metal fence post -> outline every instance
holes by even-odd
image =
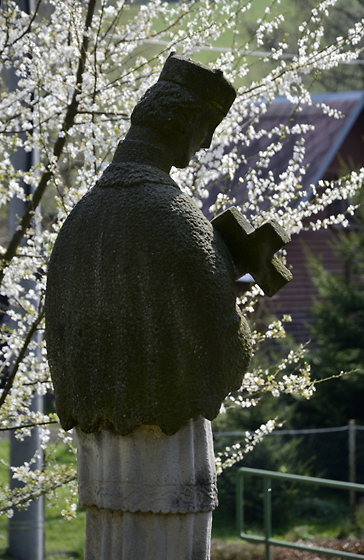
[[[348,430],[348,452],[349,474],[349,481],[356,484],[356,423],[353,419],[349,421]],[[351,522],[354,527],[356,520],[356,495],[355,490],[350,490],[349,494],[350,504]]]
[[[272,535],[272,529],[271,506],[271,478],[264,478],[264,512],[265,546],[265,560],[270,560],[270,545],[269,540]]]
[[[239,535],[244,529],[244,513],[243,509],[244,499],[244,481],[243,477],[237,477],[237,504],[236,502],[237,510],[237,527]]]

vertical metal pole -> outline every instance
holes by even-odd
[[[9,553],[20,560],[43,560],[44,556],[44,501],[42,497],[32,501],[27,510],[19,510],[15,507],[13,517],[9,520],[8,531],[9,544],[8,542]],[[30,461],[38,453],[37,457],[32,466],[33,470],[42,469],[43,459],[40,448],[40,428],[34,427],[30,436],[26,437],[23,441],[18,441],[12,431],[10,435],[10,464],[16,467]],[[18,218],[24,211],[24,204],[21,200],[14,198],[10,203],[10,229],[14,231]],[[43,399],[40,395],[34,394],[30,409],[37,412],[43,412]],[[22,151],[16,153],[18,169],[23,168],[28,164],[34,164],[35,162],[27,162],[29,155]],[[23,484],[11,478],[9,483],[13,490]],[[29,289],[34,287],[32,282],[27,282],[25,286]],[[23,159],[22,168],[21,164],[21,158]]]
[[[270,545],[269,540],[272,535],[272,524],[271,501],[271,479],[265,476],[264,481],[264,519],[265,541],[265,560],[270,560]]]
[[[44,556],[44,499],[41,497],[32,501],[27,510],[19,510],[15,507],[13,517],[9,519],[8,532],[8,548],[11,555],[20,560],[43,560]],[[10,447],[10,461],[12,466],[22,466],[24,462],[32,459],[34,455],[39,449],[40,440],[38,428],[33,428],[31,436],[25,438],[22,442],[15,439],[14,434],[11,434]],[[31,408],[34,410],[39,411],[43,405],[42,398],[38,395],[34,395]],[[42,457],[40,454],[33,465],[33,469],[42,469]],[[15,488],[22,485],[17,481],[11,480],[11,488]]]
[[[244,482],[243,473],[238,471],[237,486],[237,523],[238,535],[240,536],[243,531],[244,533]]]
[[[27,510],[19,510],[15,508],[13,517],[9,520],[8,531],[8,548],[11,555],[21,560],[43,560],[44,556],[44,501],[42,497],[31,502]],[[29,461],[40,451],[40,428],[33,428],[31,436],[25,438],[23,442],[16,440],[14,433],[10,434],[10,465],[15,466],[20,466]],[[36,152],[28,153],[19,148],[13,156],[13,164],[16,169],[27,170],[36,163],[37,156]],[[15,232],[19,218],[24,214],[25,204],[15,197],[10,201],[9,218],[9,224],[10,236]],[[9,69],[6,76],[8,90],[14,91],[17,87],[17,79],[14,71]],[[43,412],[43,400],[41,396],[34,394],[30,410]],[[31,0],[21,0],[18,5],[24,12],[31,13],[33,8]],[[40,452],[32,466],[33,470],[42,468],[43,460]],[[11,488],[16,488],[22,484],[11,478],[10,483]],[[25,190],[27,185],[22,185]]]
[[[348,430],[348,440],[349,474],[349,481],[356,484],[356,423],[353,419],[349,421]],[[350,490],[349,494],[350,498],[350,506],[351,522],[354,527],[356,520],[356,494],[354,490]]]

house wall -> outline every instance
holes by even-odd
[[[312,324],[312,315],[311,311],[314,300],[318,294],[311,277],[311,271],[308,261],[309,253],[320,260],[326,269],[334,273],[340,272],[340,265],[331,246],[336,233],[323,230],[315,232],[305,231],[293,237],[291,242],[287,248],[287,265],[291,267],[293,279],[288,285],[277,294],[275,301],[272,301],[272,306],[278,317],[286,313],[292,315],[292,322],[287,324],[286,330],[298,341],[302,342],[310,339],[310,324]]]
[[[305,230],[298,235],[293,236],[291,241],[286,248],[287,253],[286,264],[290,269],[294,278],[272,298],[264,297],[259,307],[258,316],[273,316],[280,319],[285,315],[292,316],[292,322],[286,323],[286,331],[298,342],[307,342],[310,338],[310,326],[312,322],[312,306],[314,301],[318,296],[317,290],[312,280],[308,261],[310,253],[321,261],[326,269],[335,274],[340,272],[340,265],[331,245],[335,239],[335,230],[323,230],[315,232]],[[238,295],[242,294],[249,286],[238,283],[237,288]]]

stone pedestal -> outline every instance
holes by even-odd
[[[210,541],[212,518],[212,512],[191,514],[165,514],[120,512],[90,507],[87,512],[85,560],[210,560]]]
[[[217,504],[216,474],[214,460],[211,423],[200,417],[186,423],[176,435],[166,436],[158,426],[140,426],[127,436],[119,436],[108,430],[103,430],[96,434],[86,434],[77,429],[79,494],[80,504],[87,507],[86,546],[85,560],[209,560],[212,513]]]

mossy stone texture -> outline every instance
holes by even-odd
[[[56,241],[49,266],[46,300],[46,335],[48,356],[55,389],[57,411],[64,429],[68,430],[77,424],[83,432],[96,432],[105,426],[124,436],[141,424],[159,425],[166,434],[173,434],[189,419],[201,415],[210,420],[218,414],[221,403],[228,393],[239,388],[251,354],[249,327],[236,304],[234,269],[232,258],[220,235],[187,195],[183,194],[167,173],[150,165],[120,161],[110,165],[99,182],[76,206],[65,222]]]

